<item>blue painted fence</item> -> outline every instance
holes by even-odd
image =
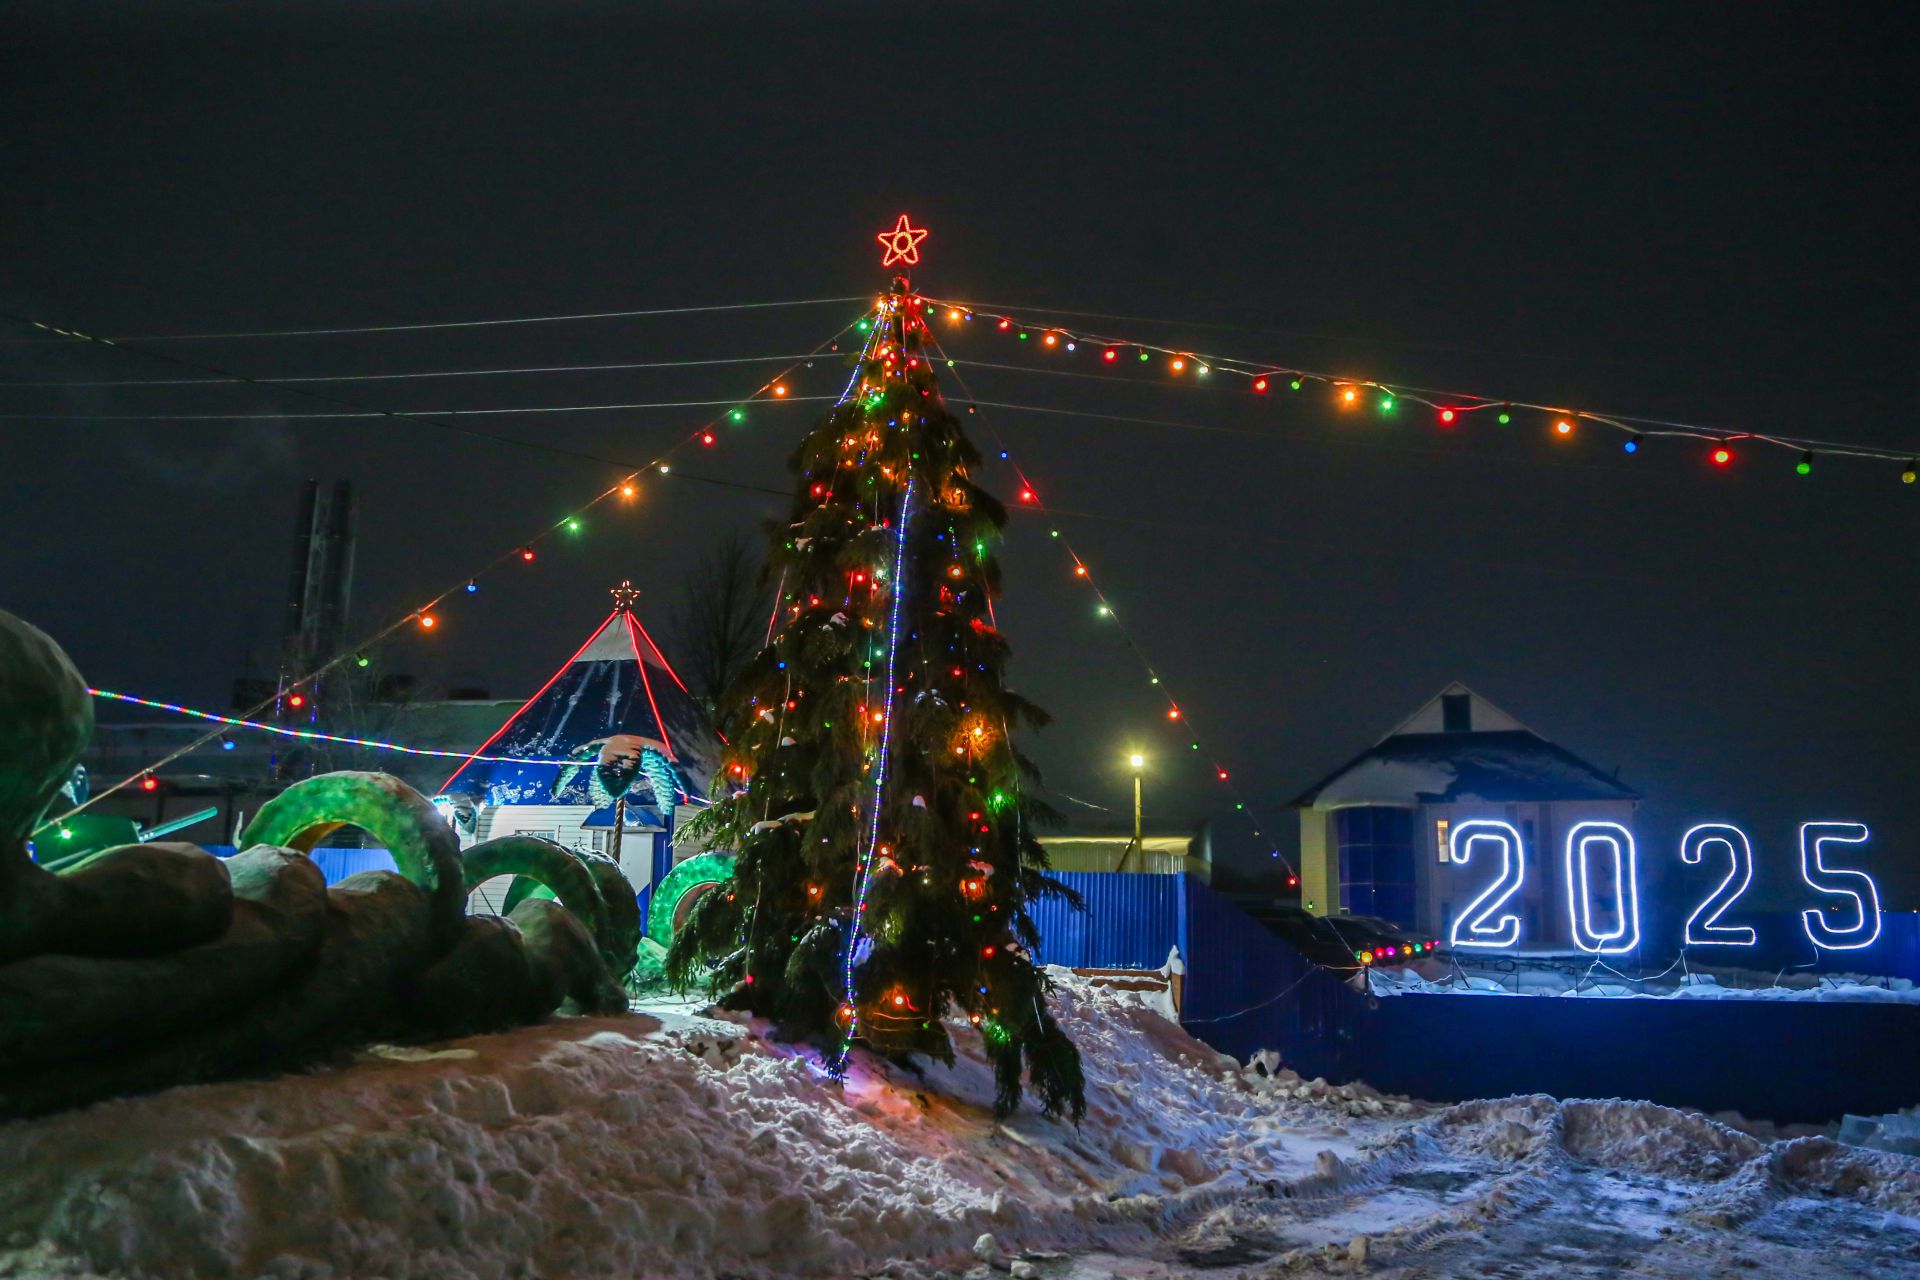
[[[395,871],[398,867],[386,848],[339,848],[322,846],[310,851],[309,857],[320,869],[327,884],[331,885],[351,875],[366,871],[380,870]],[[231,856],[237,850],[231,845],[209,845],[204,847],[219,857]]]
[[[1057,877],[1083,895],[1094,912],[1081,917],[1059,903],[1041,903],[1033,913],[1044,934],[1041,960],[1070,967],[1159,967],[1175,945],[1187,964],[1183,1024],[1208,1045],[1241,1058],[1272,1048],[1296,1071],[1337,1081],[1364,1079],[1385,1090],[1440,1101],[1539,1092],[1561,1097],[1622,1096],[1785,1121],[1827,1122],[1846,1112],[1876,1114],[1920,1103],[1920,1081],[1909,1061],[1920,1040],[1920,1006],[1754,1000],[1569,999],[1429,994],[1375,999],[1350,987],[1340,975],[1310,966],[1300,954],[1203,883],[1187,877],[1063,872]],[[1920,979],[1920,914],[1887,913],[1879,942],[1838,966]]]
[[[1034,904],[1042,962],[1081,968],[1160,968],[1176,946],[1187,968],[1182,1023],[1204,1043],[1240,1058],[1272,1048],[1297,1072],[1341,1082],[1360,1078],[1388,1091],[1439,1101],[1539,1092],[1561,1097],[1621,1096],[1789,1122],[1829,1122],[1846,1112],[1876,1115],[1920,1103],[1920,1081],[1910,1062],[1920,1038],[1920,1006],[1751,1000],[1570,999],[1428,994],[1375,999],[1353,989],[1339,975],[1317,967],[1222,896],[1191,876],[1068,872],[1056,876],[1086,900],[1085,913],[1053,899]],[[1776,964],[1818,959],[1821,967],[1920,978],[1920,912],[1884,913],[1881,936],[1871,949],[1811,957],[1785,951]],[[395,867],[385,849],[318,848],[311,854],[330,884],[357,872]]]

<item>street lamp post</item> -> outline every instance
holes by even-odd
[[[1115,870],[1124,870],[1127,862],[1134,852],[1142,848],[1142,800],[1143,772],[1146,761],[1141,753],[1130,754],[1129,761],[1133,771],[1133,830],[1132,839]]]

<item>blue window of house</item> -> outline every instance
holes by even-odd
[[[1415,911],[1415,812],[1409,809],[1382,807],[1357,807],[1335,811],[1335,835],[1340,861],[1340,905],[1353,914],[1378,916],[1403,927],[1413,927]]]

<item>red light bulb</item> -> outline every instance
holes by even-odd
[[[1103,353],[1103,360],[1110,363],[1117,361],[1118,357],[1118,353],[1116,349],[1112,348],[1107,348]]]
[[[1714,463],[1719,466],[1726,466],[1732,461],[1733,455],[1731,450],[1724,445],[1715,449],[1711,455]]]
[[[1450,424],[1454,422],[1456,417],[1455,411],[1450,408],[1442,408],[1439,412],[1439,420],[1444,424]]]
[[[1263,377],[1255,379],[1253,385],[1253,389],[1257,392],[1264,393],[1268,387],[1268,380]]]

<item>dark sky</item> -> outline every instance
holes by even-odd
[[[1915,331],[1915,15],[1911,6],[1651,6],[803,5],[94,5],[17,5],[0,42],[1,309],[108,335],[345,326],[859,295],[884,283],[872,237],[904,209],[933,231],[915,283],[934,295],[1178,320],[1086,322],[1104,330],[1245,358],[1551,403],[1920,451],[1909,387]],[[1172,421],[1207,431],[983,409],[978,434],[1004,433],[1080,548],[1203,734],[1292,846],[1287,799],[1457,677],[1645,793],[1643,856],[1663,867],[1683,823],[1733,817],[1754,832],[1763,898],[1794,898],[1793,823],[1844,816],[1870,823],[1888,905],[1920,906],[1920,700],[1914,672],[1920,495],[1893,464],[1827,459],[1802,480],[1788,454],[1748,447],[1722,472],[1694,445],[1655,442],[1631,459],[1598,427],[1556,443],[1533,418],[1440,434],[1423,413],[1354,420],[1318,397],[1256,402],[1238,383],[1203,391],[962,367],[980,398]],[[272,641],[299,481],[349,477],[363,494],[357,619],[370,627],[511,547],[619,474],[610,467],[405,424],[285,418],[218,422],[0,421],[0,602],[57,635],[96,684],[217,704],[249,646]],[[595,516],[582,538],[449,607],[441,633],[386,660],[505,693],[530,691],[600,617],[611,580],[633,576],[659,620],[700,547],[781,507],[753,491],[658,480],[635,512]],[[1137,741],[1155,757],[1148,809],[1170,823],[1222,808],[1035,516],[1021,515],[1010,538],[1003,617],[1022,687],[1058,717],[1034,747],[1062,791],[1123,805],[1122,751]],[[805,351],[854,316],[844,307],[317,339],[171,342],[163,350],[269,376],[779,355]],[[435,409],[734,397],[778,366],[334,385],[380,408]],[[0,412],[95,414],[311,411],[288,397],[239,388],[2,388]],[[688,410],[484,417],[478,429],[639,461],[700,423]],[[762,411],[687,469],[779,489],[806,407]],[[173,376],[135,357],[41,341],[0,334],[0,380],[17,382]],[[953,339],[960,359],[1065,368],[982,331]],[[796,379],[803,395],[839,390],[826,364]]]

